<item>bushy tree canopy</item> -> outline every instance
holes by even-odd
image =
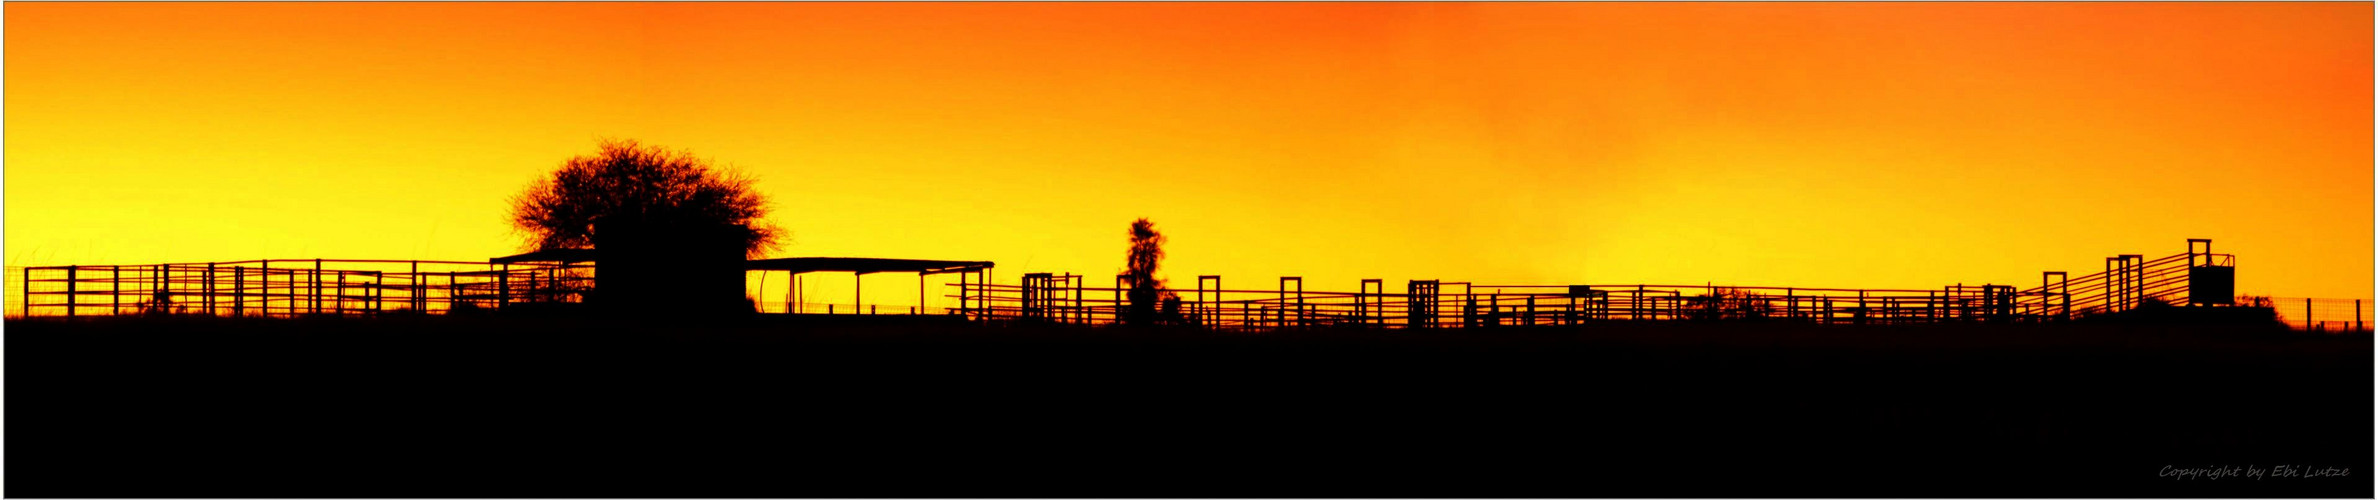
[[[512,226],[528,238],[527,247],[534,250],[593,248],[594,222],[598,217],[658,224],[735,224],[748,226],[752,232],[745,245],[746,255],[757,257],[777,247],[783,230],[760,220],[767,214],[766,197],[752,190],[752,179],[736,170],[716,168],[687,152],[643,145],[631,140],[602,141],[597,154],[570,158],[547,179],[541,179],[513,199]]]

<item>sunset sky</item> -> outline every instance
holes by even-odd
[[[1959,283],[2037,284],[2041,271],[2097,272],[2110,254],[2171,255],[2196,236],[2239,258],[2239,292],[2294,297],[2373,297],[2372,3],[1532,3],[1492,4],[6,3],[5,16],[5,256],[7,266],[317,258],[480,260],[521,250],[506,222],[508,197],[606,137],[683,149],[754,174],[792,239],[778,255],[994,260],[1005,284],[1026,272],[1079,272],[1101,287],[1123,268],[1129,222],[1149,216],[1170,239],[1161,275],[1180,288],[1217,273],[1230,288],[1272,289],[1280,275],[1304,276],[1307,289],[1352,291],[1363,278],[1519,284],[1622,283],[1927,288]],[[868,278],[870,301],[914,304],[914,277]],[[847,294],[848,276],[821,277],[820,287]]]

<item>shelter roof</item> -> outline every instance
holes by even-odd
[[[811,272],[849,272],[861,274],[889,272],[932,274],[975,271],[994,267],[994,263],[989,261],[962,261],[905,259],[830,257],[796,257],[790,258],[747,260],[744,269],[755,270],[789,271],[796,274]]]

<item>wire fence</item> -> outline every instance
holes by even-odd
[[[2281,321],[2296,329],[2317,332],[2367,332],[2371,330],[2366,301],[2357,299],[2285,298],[2270,298],[2270,305],[2277,313]]]

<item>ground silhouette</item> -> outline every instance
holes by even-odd
[[[2094,324],[2032,325],[1822,326],[1791,323],[1703,322],[1451,331],[1314,330],[1245,334],[1162,328],[991,327],[960,324],[835,326],[754,318],[699,324],[497,316],[278,321],[165,318],[9,322],[10,493],[17,496],[569,496],[573,497],[912,496],[1532,496],[2370,496],[2371,346],[2369,336],[2314,336],[2260,328]],[[2351,477],[2212,482],[2158,476],[2162,468],[2279,464],[2350,467]]]

